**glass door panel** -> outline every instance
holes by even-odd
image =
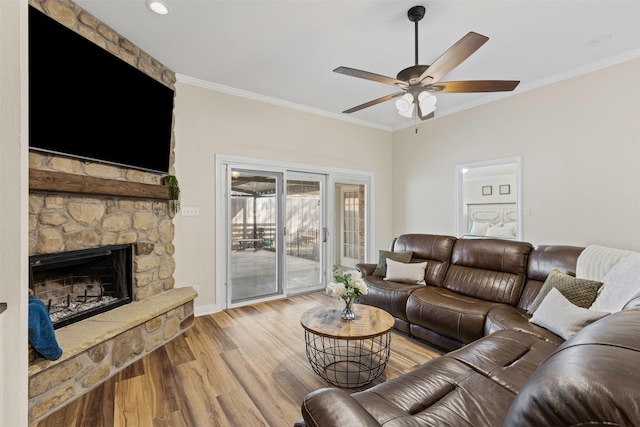
[[[364,229],[364,185],[342,184],[337,183],[336,186],[337,227],[338,243],[336,264],[346,268],[355,268],[356,264],[364,261],[365,236]]]
[[[324,225],[324,200],[325,176],[318,174],[292,172],[287,174],[286,189],[286,267],[286,287],[289,294],[323,287],[324,250],[326,241]]]
[[[230,207],[230,225],[229,274],[230,303],[234,303],[281,294],[282,290],[280,268],[281,262],[278,256],[279,203],[282,178],[281,173],[231,169]]]

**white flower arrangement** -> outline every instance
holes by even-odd
[[[335,298],[341,298],[345,300],[352,300],[367,294],[368,290],[367,286],[358,273],[354,272],[350,273],[346,273],[340,270],[338,266],[334,264],[333,271],[333,281],[328,283],[326,289],[326,294]]]

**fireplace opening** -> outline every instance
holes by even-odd
[[[50,254],[30,256],[30,287],[35,297],[43,301],[48,308],[51,320],[55,329],[68,325],[131,302],[132,298],[133,266],[132,245],[115,245],[100,248],[72,251]]]

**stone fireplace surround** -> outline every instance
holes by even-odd
[[[193,301],[198,294],[190,287],[176,288],[174,278],[173,242],[174,228],[168,204],[168,189],[161,185],[162,176],[152,173],[30,152],[29,235],[29,256],[123,244],[133,244],[133,302],[71,325],[56,330],[56,337],[63,350],[61,358],[55,361],[37,359],[29,365],[29,423],[33,424],[94,388],[121,370],[190,328],[194,321]],[[29,0],[29,4],[158,80],[173,88],[175,83],[175,74],[69,0]]]

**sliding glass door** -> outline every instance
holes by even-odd
[[[332,265],[338,265],[344,268],[354,268],[357,263],[365,260],[368,250],[368,230],[372,221],[369,206],[373,201],[371,197],[371,175],[364,173],[348,173],[315,166],[292,165],[227,156],[217,156],[216,210],[219,214],[216,219],[216,299],[221,309],[235,307],[295,294],[323,289],[331,278]]]
[[[229,257],[229,303],[234,304],[249,300],[282,294],[281,273],[282,260],[278,253],[280,236],[277,230],[281,225],[280,215],[281,209],[279,201],[281,197],[283,173],[231,169],[231,179],[229,203],[229,232],[230,236]]]
[[[289,294],[316,289],[323,286],[323,279],[326,239],[326,229],[324,224],[325,190],[326,175],[307,173],[287,172],[286,190],[287,194],[286,199],[286,288]]]
[[[235,305],[254,300],[317,289],[323,287],[323,279],[326,237],[326,230],[324,226],[325,184],[325,175],[296,172],[272,172],[230,168],[229,207],[229,286],[228,305]]]

